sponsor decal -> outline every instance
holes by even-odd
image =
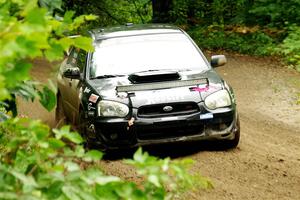
[[[84,90],[84,93],[89,93],[91,91],[87,86]]]
[[[96,103],[99,97],[98,95],[92,94],[91,94],[89,98],[89,101],[93,103]]]
[[[204,92],[208,91],[209,90],[217,89],[218,88],[212,85],[199,85],[198,87],[194,87],[190,88],[191,91]]]
[[[185,98],[185,94],[190,91],[186,88],[178,89],[174,90],[175,89],[170,89],[159,91],[155,91],[139,92],[138,96],[139,95],[148,100],[146,102],[145,104],[155,104],[169,102],[176,102],[183,101]]]
[[[88,111],[88,116],[93,117],[95,115],[95,111]]]
[[[95,110],[95,106],[94,108],[92,103],[88,103],[88,110],[90,111],[91,110]]]
[[[204,114],[200,114],[200,120],[207,119],[212,119],[213,118],[213,114],[211,113],[208,113]]]
[[[177,117],[165,117],[160,119],[162,120],[160,121],[172,121],[180,119]]]

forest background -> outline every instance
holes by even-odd
[[[100,17],[91,23],[89,28],[104,27],[108,25],[112,25],[130,23],[140,24],[141,23],[171,23],[179,26],[188,32],[201,48],[211,50],[227,50],[247,54],[262,56],[267,56],[274,55],[279,56],[291,67],[300,71],[300,11],[300,0],[291,0],[287,1],[279,0],[204,0],[200,1],[190,0],[117,0],[113,1],[109,0],[64,0],[62,6],[63,10],[74,10],[76,15],[85,14],[94,14]]]

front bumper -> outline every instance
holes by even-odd
[[[200,112],[189,115],[164,117],[160,118],[141,118],[133,117],[136,119],[131,126],[128,119],[94,119],[92,128],[89,131],[90,138],[94,138],[95,142],[101,144],[106,149],[116,149],[125,148],[148,145],[187,141],[210,140],[230,140],[234,139],[237,128],[237,113],[235,109],[227,108],[223,108],[214,111],[213,113],[202,113]]]

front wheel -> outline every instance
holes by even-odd
[[[98,140],[95,135],[95,128],[93,124],[87,119],[86,119],[84,111],[81,108],[79,114],[78,129],[79,133],[80,133],[84,140],[84,146],[86,150],[95,149],[99,150],[103,152],[106,152],[107,150]]]
[[[228,140],[224,141],[225,148],[230,149],[236,148],[238,146],[240,138],[240,124],[239,117],[237,117],[236,122],[235,131],[234,129],[235,134],[234,139],[230,140]]]

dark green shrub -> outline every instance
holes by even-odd
[[[276,53],[283,55],[285,61],[293,67],[298,71],[300,72],[300,27],[298,26],[291,26],[289,29],[287,37],[286,37],[280,45],[276,49]]]
[[[246,28],[239,30],[235,30],[232,26],[229,30],[223,26],[206,26],[204,27],[198,27],[188,31],[191,36],[201,48],[207,49],[211,49],[215,50],[218,49],[234,51],[246,54],[259,55],[270,55],[275,47],[275,40],[268,35],[262,31],[258,30],[253,31]]]

